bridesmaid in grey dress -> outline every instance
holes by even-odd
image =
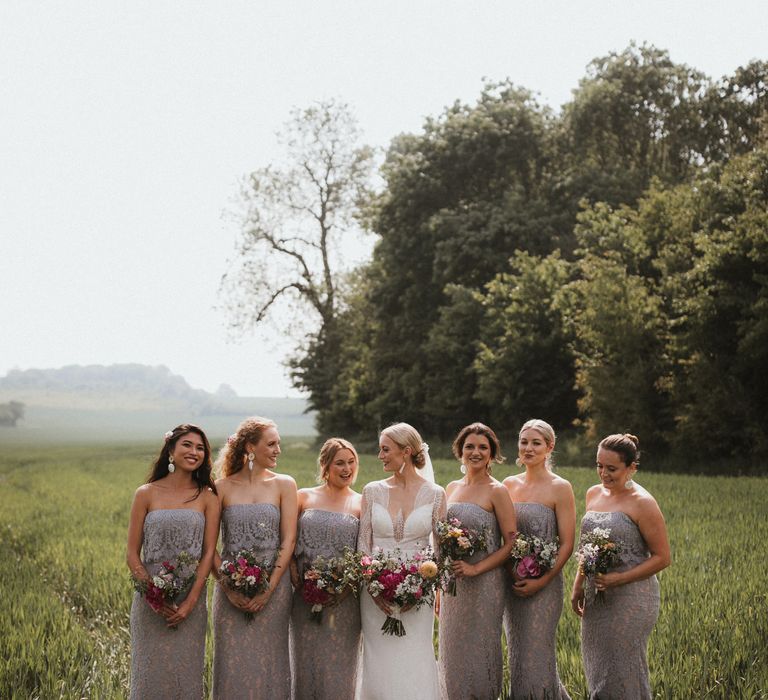
[[[173,563],[183,551],[198,560],[195,580],[189,591],[156,612],[138,593],[134,595],[130,618],[131,640],[131,671],[130,698],[137,700],[148,698],[202,698],[204,693],[204,663],[207,622],[205,583],[213,561],[219,518],[219,504],[211,478],[210,445],[202,429],[185,423],[166,433],[165,442],[145,484],[136,491],[130,515],[126,558],[131,574],[136,580],[148,582],[158,572],[165,561]]]
[[[352,444],[340,438],[330,438],[322,446],[318,460],[321,485],[315,488],[301,489],[298,493],[299,513],[297,541],[291,571],[295,589],[291,619],[291,654],[293,693],[294,700],[354,700],[358,659],[361,641],[360,601],[349,592],[325,608],[320,624],[311,619],[311,607],[303,600],[301,587],[304,573],[319,555],[327,559],[343,555],[345,547],[355,551],[358,536],[361,496],[351,489],[358,473],[358,456]]]
[[[587,579],[579,571],[574,582],[571,600],[573,609],[581,618],[582,654],[590,697],[633,700],[643,700],[652,698],[647,660],[647,643],[659,613],[659,584],[655,575],[670,564],[671,558],[664,518],[654,497],[632,479],[639,462],[638,438],[629,434],[614,434],[601,441],[597,453],[597,470],[601,483],[590,488],[586,496],[586,512],[582,521],[582,534],[597,527],[610,529],[609,538],[620,546],[621,564],[605,574],[598,574]],[[603,601],[596,601],[596,592],[603,592]]]
[[[275,424],[267,419],[256,417],[244,420],[222,450],[216,462],[222,476],[216,483],[222,508],[221,558],[216,554],[215,576],[222,558],[230,557],[242,549],[252,550],[258,559],[275,561],[267,591],[248,598],[221,582],[216,586],[213,603],[214,654],[213,675],[213,697],[228,700],[266,698],[289,698],[291,685],[288,636],[291,601],[290,575],[286,575],[293,552],[296,534],[297,494],[294,479],[274,472],[280,452],[280,438]]]
[[[491,462],[503,462],[499,441],[493,430],[482,423],[472,423],[460,431],[452,446],[454,455],[461,461],[464,477],[447,485],[447,518],[458,518],[464,526],[474,531],[487,531],[487,550],[475,553],[470,559],[453,563],[453,571],[457,578],[457,596],[441,593],[439,611],[439,653],[438,666],[442,699],[447,700],[464,700],[468,698],[495,700],[502,690],[503,661],[501,643],[501,627],[504,605],[504,571],[500,567],[510,554],[516,525],[512,504],[503,485],[491,476]]]
[[[508,566],[505,624],[510,672],[510,696],[511,700],[569,699],[569,695],[559,679],[556,660],[556,632],[563,605],[563,579],[562,570],[572,553],[576,526],[575,501],[571,484],[552,473],[551,456],[556,440],[553,428],[545,421],[533,419],[526,422],[519,433],[517,463],[525,468],[525,473],[507,478],[504,483],[514,504],[519,533],[538,536],[548,542],[559,538],[560,547],[554,566],[538,578],[520,579],[512,565]]]

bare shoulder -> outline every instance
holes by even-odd
[[[297,486],[294,478],[287,474],[279,473],[275,473],[274,476],[275,482],[282,488],[292,489],[295,491],[297,490]]]
[[[602,486],[599,484],[595,484],[587,490],[585,499],[587,504],[588,505],[601,491]]]
[[[203,503],[206,508],[210,506],[214,507],[218,510],[219,504],[219,499],[217,495],[209,487],[204,487],[200,494]]]
[[[573,490],[572,485],[569,481],[558,475],[553,475],[551,485],[554,492],[557,498],[566,497],[573,497]]]
[[[635,487],[635,492],[633,500],[638,513],[642,516],[650,516],[652,517],[661,515],[661,510],[655,498],[644,488],[636,484]]]
[[[502,485],[507,489],[511,491],[515,490],[522,484],[521,475],[511,475],[503,480]]]
[[[461,484],[460,480],[455,480],[450,482],[449,482],[445,488],[446,494],[449,495]]]
[[[135,490],[134,497],[136,499],[144,498],[148,498],[152,491],[153,487],[152,483],[146,483],[141,485]]]

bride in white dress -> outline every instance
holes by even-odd
[[[446,497],[443,488],[434,483],[426,446],[416,430],[406,423],[398,423],[387,428],[381,432],[379,457],[389,478],[367,484],[363,489],[358,549],[370,554],[376,547],[389,552],[397,547],[405,558],[429,545],[437,522],[446,518]],[[439,700],[438,677],[433,645],[434,612],[432,606],[424,605],[417,609],[404,609],[399,612],[406,631],[405,637],[385,635],[381,628],[390,610],[386,602],[363,591],[361,595],[361,611],[363,638],[362,665],[358,680],[358,700]]]

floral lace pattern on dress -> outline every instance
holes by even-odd
[[[511,700],[550,699],[568,700],[569,696],[559,678],[556,661],[556,630],[562,612],[564,584],[561,571],[547,586],[529,598],[521,598],[512,593],[513,578],[507,574],[507,600],[505,608],[504,625],[508,644],[511,696]],[[514,503],[518,532],[553,541],[558,535],[556,512],[541,503],[521,502]]]
[[[300,587],[294,592],[291,619],[292,700],[313,700],[317,698],[332,698],[336,700],[353,700],[355,692],[361,629],[359,599],[350,593],[339,605],[325,608],[320,625],[311,619],[309,606],[303,601]],[[304,510],[299,519],[295,555],[301,575],[317,556],[328,558],[341,555],[346,547],[355,550],[359,521],[354,515],[314,509]]]
[[[130,617],[131,639],[131,671],[130,696],[132,700],[156,697],[184,699],[203,697],[203,685],[205,642],[207,623],[206,594],[204,589],[191,613],[176,629],[170,629],[160,615],[154,612],[138,593],[134,594]],[[190,509],[161,509],[148,512],[144,521],[142,547],[142,560],[150,576],[157,573],[163,561],[175,559],[181,551],[186,551],[199,560],[201,556],[205,523],[205,517],[201,512]]]
[[[457,596],[442,595],[439,630],[439,668],[441,687],[441,697],[445,700],[464,700],[468,698],[497,698],[502,691],[503,675],[501,632],[504,603],[504,575],[502,569],[497,568],[478,576],[459,579],[457,583]],[[486,551],[476,552],[468,561],[474,564],[498,550],[501,539],[496,515],[473,503],[456,502],[448,505],[447,518],[459,518],[464,526],[476,530],[486,530],[488,547]]]
[[[214,660],[213,683],[213,698],[224,700],[236,700],[248,698],[289,698],[291,686],[288,637],[291,600],[290,577],[286,571],[263,609],[249,622],[242,611],[232,605],[221,588],[222,584],[217,584],[213,600]],[[222,514],[222,555],[234,553],[241,549],[252,549],[258,558],[268,558],[274,561],[280,542],[280,508],[268,503],[230,505],[224,508]]]
[[[647,661],[647,643],[658,616],[660,603],[658,582],[655,575],[646,579],[607,589],[603,601],[596,601],[592,584],[586,585],[585,608],[581,624],[582,654],[587,682],[591,698],[635,698],[643,700],[652,698]],[[586,532],[598,527],[610,529],[610,538],[621,545],[621,565],[613,570],[624,571],[642,563],[650,554],[638,527],[626,513],[587,511],[582,520],[581,531]]]

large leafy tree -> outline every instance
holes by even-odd
[[[246,178],[242,188],[241,242],[233,269],[223,278],[222,287],[228,299],[233,325],[242,331],[265,321],[275,314],[279,315],[280,327],[298,339],[299,349],[293,360],[293,376],[295,385],[308,391],[312,408],[321,408],[328,400],[338,372],[336,361],[339,338],[337,320],[341,309],[345,276],[348,271],[342,250],[347,236],[359,234],[356,217],[361,202],[368,197],[373,165],[373,151],[360,143],[361,134],[350,108],[343,103],[331,99],[304,109],[295,109],[278,138],[286,151],[282,167],[269,166],[257,169]]]

